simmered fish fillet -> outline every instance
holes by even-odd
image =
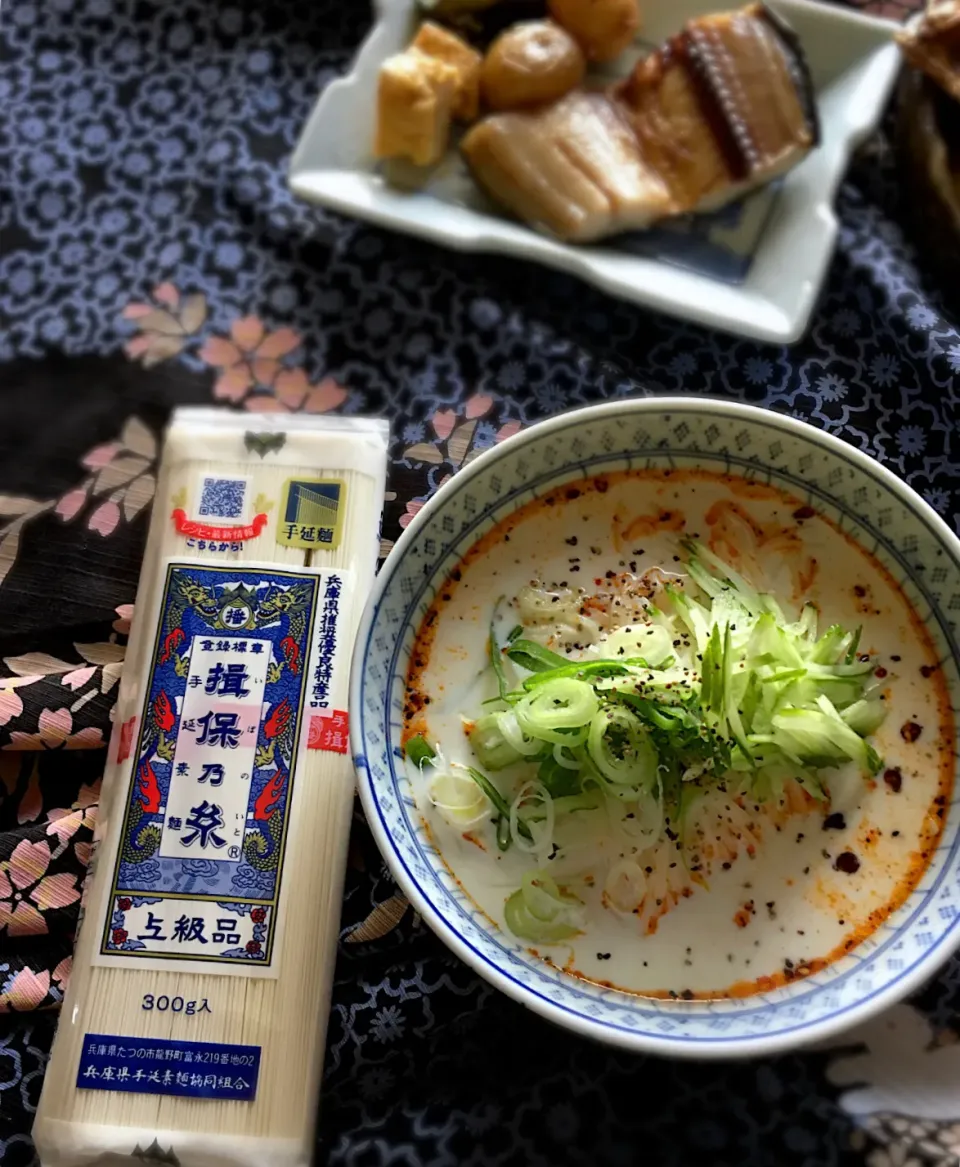
[[[579,90],[538,111],[493,115],[472,127],[461,147],[476,180],[492,197],[530,225],[570,242],[586,242],[645,226],[671,215],[715,208],[780,175],[798,163],[818,142],[818,126],[809,76],[793,34],[760,3],[741,10],[691,21],[677,37],[642,61],[627,80],[606,94]]]
[[[529,224],[567,241],[584,242],[629,229],[643,227],[671,211],[670,195],[663,180],[643,162],[636,136],[604,94],[576,91],[548,108],[533,113],[518,112],[495,115],[474,126],[462,141],[462,151],[477,181],[495,199]]]
[[[664,178],[680,211],[712,209],[793,168],[818,142],[818,126],[810,81],[801,55],[790,30],[759,3],[737,11],[692,20],[677,37],[642,61],[618,91],[646,157]]]

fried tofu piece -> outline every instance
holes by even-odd
[[[374,151],[377,158],[405,158],[420,166],[434,165],[441,159],[447,148],[458,77],[457,69],[435,57],[425,55],[414,49],[409,49],[384,61],[379,73],[377,126]]]
[[[454,33],[431,21],[425,21],[420,27],[411,47],[428,56],[441,61],[456,70],[457,80],[452,116],[458,121],[471,122],[477,118],[479,110],[479,92],[482,55],[465,41]]]

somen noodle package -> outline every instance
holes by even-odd
[[[293,417],[184,409],[175,413],[168,431],[110,749],[99,827],[76,954],[33,1132],[43,1167],[67,1167],[145,1159],[191,1167],[303,1167],[310,1162],[354,787],[347,694],[350,657],[361,609],[374,577],[385,479],[388,426],[373,420]]]

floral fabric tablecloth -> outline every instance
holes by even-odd
[[[229,0],[11,0],[2,10],[0,264],[0,1162],[15,1167],[34,1160],[29,1131],[70,966],[73,934],[157,469],[158,440],[171,407],[185,402],[282,411],[381,413],[394,426],[384,551],[431,494],[478,451],[563,408],[603,399],[678,391],[729,396],[800,416],[865,450],[905,478],[953,525],[958,515],[960,336],[905,241],[890,151],[883,137],[868,146],[838,196],[842,225],[836,258],[807,338],[789,351],[720,335],[619,304],[570,278],[501,259],[458,256],[298,204],[285,189],[285,163],[320,88],[344,68],[372,19],[366,3]],[[321,1111],[318,1163],[371,1166],[684,1164],[872,1167],[960,1163],[960,960],[955,960],[913,1000],[844,1040],[843,1048],[727,1066],[656,1062],[590,1045],[538,1020],[479,980],[426,930],[390,880],[358,812],[355,820]]]

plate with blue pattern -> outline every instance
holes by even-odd
[[[295,194],[329,208],[459,250],[501,254],[571,273],[615,296],[697,322],[766,341],[788,343],[802,336],[833,253],[838,226],[832,200],[854,150],[877,129],[901,64],[893,38],[897,25],[816,0],[773,0],[772,6],[797,32],[811,68],[822,132],[822,144],[785,178],[720,211],[680,218],[592,246],[570,246],[503,217],[479,191],[453,149],[425,187],[413,193],[390,187],[373,155],[378,73],[383,60],[407,47],[418,12],[416,0],[377,0],[377,20],[346,77],[327,85],[303,130],[290,167],[289,182]],[[616,64],[618,69],[679,31],[687,20],[719,10],[711,0],[679,0],[672,4],[644,4],[644,38]]]

